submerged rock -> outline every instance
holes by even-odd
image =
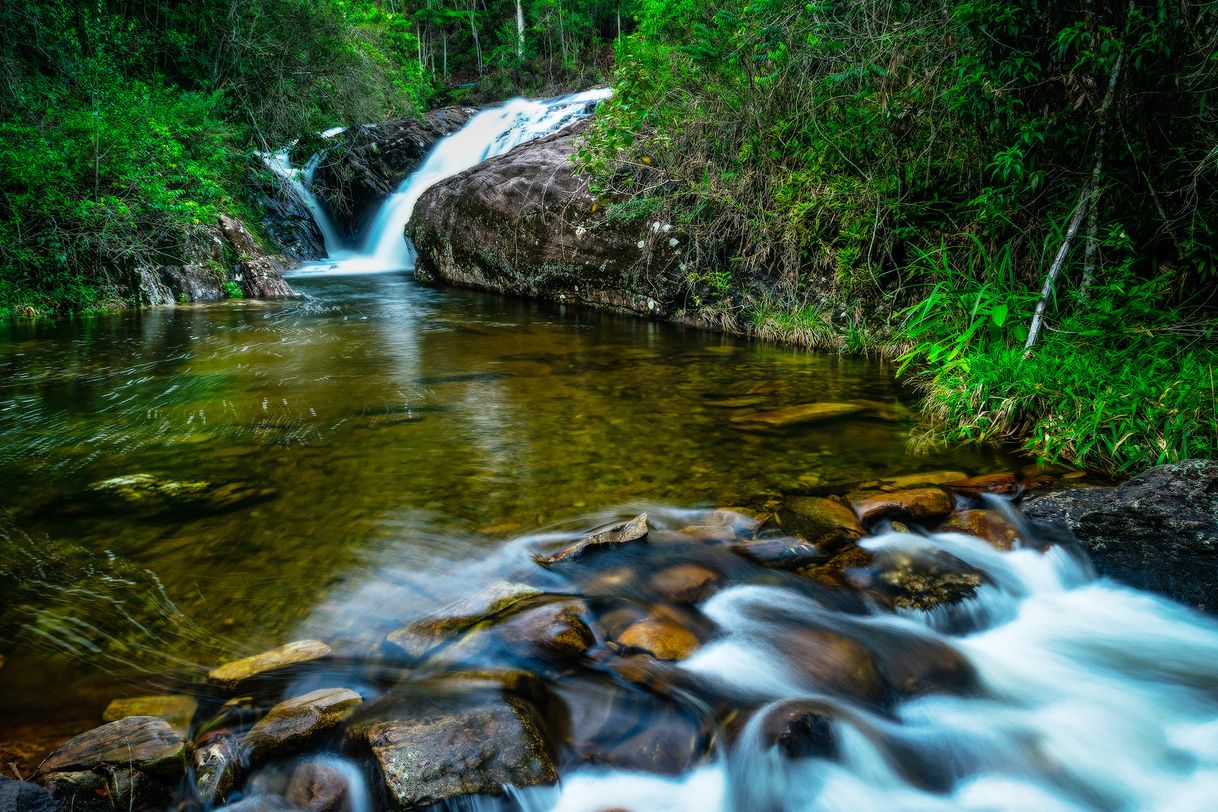
[[[230,662],[209,671],[208,676],[209,680],[230,689],[235,688],[252,679],[271,676],[301,665],[330,656],[331,650],[329,646],[318,640],[309,640],[295,641],[253,656]]]
[[[1154,467],[1118,486],[1073,488],[1026,499],[1021,506],[1029,518],[1069,531],[1083,544],[1099,572],[1136,587],[1158,592],[1209,611],[1218,609],[1218,461],[1196,460]]]
[[[541,591],[527,584],[499,581],[481,590],[471,597],[455,602],[428,616],[389,633],[385,642],[389,649],[417,659],[422,658],[435,648],[485,620],[505,615],[521,606],[526,601],[541,595]]]
[[[732,549],[740,555],[763,566],[781,569],[800,569],[822,563],[828,559],[829,555],[814,544],[797,538],[784,537],[780,538],[742,542],[732,545]]]
[[[499,627],[499,633],[506,642],[533,651],[571,657],[581,655],[596,642],[595,635],[582,618],[587,614],[587,606],[581,602],[574,601],[541,606],[517,614]]]
[[[199,704],[193,697],[177,695],[135,697],[113,700],[104,711],[102,717],[103,721],[112,722],[129,716],[151,716],[165,720],[178,735],[186,738]]]
[[[723,576],[718,572],[700,564],[692,563],[685,563],[669,567],[655,574],[650,581],[651,587],[662,597],[671,601],[697,603],[708,597],[723,583]]]
[[[276,705],[247,733],[242,742],[251,762],[255,763],[303,749],[350,716],[361,702],[361,697],[352,690],[340,688],[330,688],[315,691],[283,701]]]
[[[147,473],[135,473],[111,478],[91,484],[86,493],[86,504],[76,506],[77,510],[84,507],[112,512],[135,512],[155,515],[176,511],[195,513],[219,513],[240,508],[275,497],[277,490],[242,482],[215,483],[201,480],[177,480],[163,479]]]
[[[347,773],[323,759],[313,759],[297,765],[290,776],[285,792],[285,799],[295,808],[312,812],[358,812],[353,803],[353,792]]]
[[[619,644],[628,649],[640,650],[662,660],[684,660],[700,647],[701,642],[695,634],[674,620],[664,617],[652,616],[629,625],[617,638]]]
[[[373,724],[365,734],[389,797],[398,809],[414,809],[470,795],[503,795],[505,788],[555,784],[558,777],[551,755],[530,711],[517,700],[507,699],[497,704],[421,715],[414,718]]]
[[[544,566],[564,561],[573,561],[590,552],[597,552],[613,548],[614,546],[645,539],[648,534],[648,515],[644,513],[632,519],[609,528],[586,536],[579,541],[551,555],[535,555],[533,559]]]
[[[834,759],[838,756],[839,746],[833,727],[832,705],[814,700],[790,700],[770,708],[759,722],[762,744],[768,746],[775,747],[789,758],[813,758]]]
[[[797,405],[764,412],[736,415],[730,418],[732,423],[748,427],[778,428],[822,422],[862,412],[868,409],[867,405],[853,402],[831,403],[820,402]]]
[[[416,275],[420,278],[504,293],[609,307],[658,316],[669,315],[679,303],[687,287],[687,274],[678,266],[684,249],[677,235],[653,233],[648,222],[611,220],[597,196],[590,191],[588,178],[578,173],[572,160],[587,122],[583,122],[530,142],[435,184],[419,198],[406,231],[419,252]]]

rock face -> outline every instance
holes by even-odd
[[[1153,468],[1116,487],[1095,487],[1064,490],[1030,498],[1023,503],[1024,513],[1033,520],[1068,529],[1086,547],[1099,572],[1140,588],[1155,591],[1211,611],[1218,607],[1218,461],[1187,461]]]
[[[451,107],[428,112],[421,118],[404,118],[350,128],[331,139],[313,175],[313,193],[329,212],[338,228],[351,237],[367,214],[381,201],[395,191],[398,186],[418,165],[437,141],[461,128],[475,112],[473,108]]]
[[[504,293],[617,308],[649,315],[666,316],[677,307],[685,289],[685,276],[680,267],[684,239],[664,223],[612,222],[571,162],[586,121],[531,142],[436,184],[424,193],[416,205],[407,231],[419,253],[416,271],[418,278]]]
[[[137,267],[133,272],[133,286],[141,304],[152,305],[171,305],[183,301],[213,301],[230,296],[227,287],[238,286],[243,296],[250,298],[269,298],[295,295],[281,275],[292,266],[285,257],[267,254],[241,221],[221,214],[215,223],[206,228],[201,238],[187,245],[182,252],[181,264]]]
[[[379,723],[368,729],[367,740],[380,770],[386,791],[397,809],[413,809],[473,794],[502,795],[505,786],[523,787],[556,783],[557,775],[550,754],[530,713],[514,699],[501,703],[404,720]]]

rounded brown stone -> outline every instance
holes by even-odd
[[[645,651],[658,659],[669,660],[683,660],[699,648],[700,642],[697,636],[687,629],[670,619],[655,617],[650,617],[629,626],[619,637],[618,642],[625,647]]]
[[[672,566],[657,573],[651,578],[651,586],[661,595],[669,600],[687,602],[698,602],[709,596],[723,581],[721,574],[707,567],[693,563],[685,563]]]
[[[854,509],[864,524],[870,524],[883,519],[899,518],[920,521],[937,520],[949,514],[953,507],[952,499],[946,491],[936,487],[925,487],[885,493],[863,499],[854,504]]]
[[[994,511],[982,509],[969,509],[954,513],[937,527],[936,532],[949,532],[962,533],[982,539],[997,549],[1010,550],[1018,538],[1018,532],[1015,526]]]

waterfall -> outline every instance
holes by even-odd
[[[259,157],[272,172],[285,181],[309,212],[322,235],[324,247],[328,255],[332,255],[339,250],[342,242],[331,220],[312,192],[313,175],[322,157],[322,153],[315,154],[302,169],[298,169],[292,166],[289,153],[294,144],[272,153],[259,153]],[[322,137],[331,137],[343,130],[339,128],[325,131]]]
[[[335,247],[341,244],[326,231],[327,260],[302,266],[301,273],[377,271],[409,269],[414,267],[414,250],[403,234],[419,196],[434,184],[496,156],[504,154],[520,144],[550,134],[588,115],[595,103],[609,96],[610,89],[595,89],[544,100],[513,99],[478,113],[461,129],[437,142],[417,169],[402,182],[397,191],[381,204],[358,249],[349,251]],[[310,208],[324,232],[329,222],[309,194],[305,201],[313,200]],[[309,172],[307,167],[304,178],[308,181]]]

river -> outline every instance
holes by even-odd
[[[0,546],[8,593],[1,604],[0,743],[56,741],[96,725],[111,698],[139,693],[197,693],[204,704],[220,701],[200,684],[206,668],[301,637],[326,640],[337,663],[319,676],[280,685],[284,697],[329,680],[357,690],[369,705],[455,669],[526,669],[538,680],[562,787],[512,791],[512,803],[526,809],[1206,809],[1218,792],[1218,629],[1212,620],[1165,600],[1096,579],[1082,553],[1066,544],[1048,547],[1009,513],[1023,540],[1008,552],[957,536],[879,535],[861,543],[877,561],[949,553],[984,576],[973,597],[953,610],[890,609],[848,583],[757,566],[717,539],[686,530],[731,516],[732,535],[747,536],[766,506],[793,494],[845,493],[862,481],[944,470],[975,474],[1019,468],[1028,462],[994,446],[912,454],[916,402],[882,362],[824,355],[605,312],[420,285],[404,270],[360,272],[383,244],[304,269],[291,280],[297,300],[230,302],[0,327]],[[494,645],[417,668],[384,658],[379,647],[388,632],[504,578],[577,601],[597,640],[580,659],[560,666]],[[631,677],[619,627],[656,614],[690,629],[697,643],[657,676]],[[648,513],[652,543],[567,568],[539,566],[532,557],[643,511]],[[857,404],[860,409],[836,420],[774,427],[751,416],[809,402]],[[691,564],[715,574],[707,590],[673,599],[652,576]],[[805,737],[782,749],[767,725],[800,702]],[[910,687],[895,677],[945,659],[953,666]],[[852,652],[849,678],[807,648]],[[352,795],[376,801],[379,791],[364,786]],[[332,738],[316,750],[344,751]]]

